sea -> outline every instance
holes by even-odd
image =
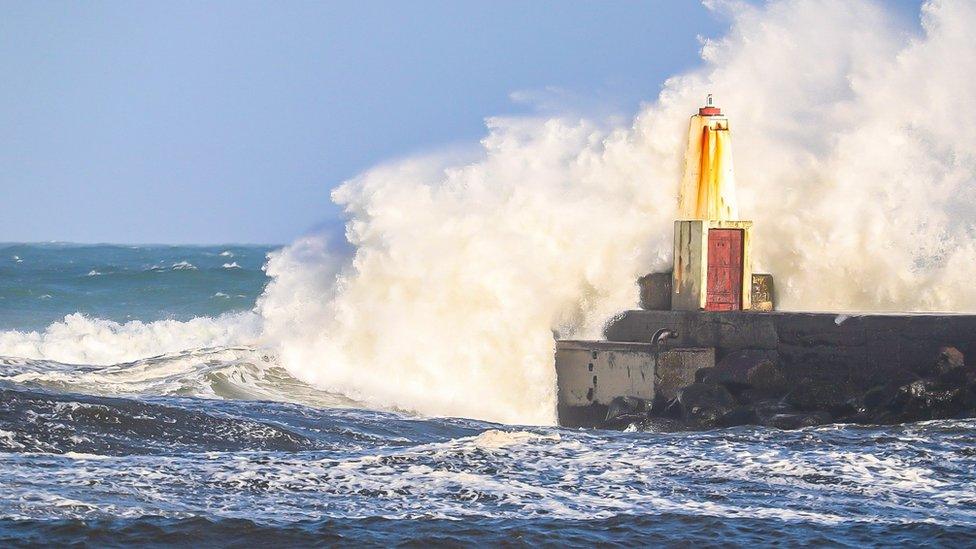
[[[275,347],[255,336],[254,310],[270,280],[264,269],[271,246],[131,246],[50,244],[1,244],[0,249],[0,545],[153,546],[469,546],[699,545],[704,546],[976,546],[976,420],[935,421],[895,426],[831,425],[788,431],[756,426],[693,432],[624,432],[494,423],[459,417],[433,417],[364,401],[305,382],[280,364]],[[201,339],[173,326],[192,325],[198,334],[230,320],[239,328]]]

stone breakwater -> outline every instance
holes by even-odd
[[[609,323],[604,333],[609,341],[650,343],[657,330],[669,329],[678,335],[662,348],[714,347],[716,364],[684,376],[695,381],[676,389],[674,398],[655,397],[652,403],[620,398],[609,409],[605,426],[621,428],[636,422],[647,428],[686,429],[755,425],[795,428],[834,422],[874,424],[888,424],[926,420],[976,417],[976,316],[924,314],[913,315],[758,312],[719,313],[663,311],[629,311]]]

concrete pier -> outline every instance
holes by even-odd
[[[967,356],[976,356],[976,315],[930,314],[898,314],[762,312],[742,311],[734,312],[628,311],[608,324],[604,335],[610,341],[647,342],[658,329],[665,328],[675,331],[679,337],[668,342],[667,347],[714,347],[717,361],[740,349],[770,351],[789,382],[813,379],[834,382],[839,390],[862,391],[879,384],[910,379],[916,369],[931,361],[941,347],[953,346]]]
[[[609,419],[621,405],[637,415],[646,409],[648,417],[678,413],[687,424],[702,427],[759,422],[774,425],[802,425],[833,420],[872,422],[893,422],[976,414],[976,369],[964,357],[976,357],[976,315],[950,314],[853,314],[738,311],[728,312],[630,310],[610,321],[605,330],[606,341],[557,341],[556,361],[560,425],[611,427]],[[653,336],[664,328],[678,335],[653,346]],[[693,416],[703,409],[711,414],[702,421]]]

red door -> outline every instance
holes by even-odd
[[[723,311],[740,310],[742,306],[741,296],[742,286],[742,269],[743,253],[742,230],[734,229],[710,229],[708,233],[708,239],[706,305],[705,309],[709,311]]]

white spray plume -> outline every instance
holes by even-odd
[[[628,127],[606,129],[598,123],[566,118],[490,118],[480,157],[470,161],[428,155],[380,166],[340,186],[332,196],[348,213],[347,237],[356,250],[350,263],[332,256],[323,237],[306,237],[272,256],[266,268],[273,279],[259,303],[264,338],[292,373],[317,385],[382,407],[518,423],[554,422],[553,330],[565,337],[598,337],[607,318],[636,304],[636,277],[668,268],[687,118],[711,92],[731,119],[741,215],[755,222],[754,256],[759,269],[775,275],[780,309],[976,311],[974,217],[976,213],[976,128],[966,120],[968,104],[976,94],[976,4],[961,0],[926,3],[920,35],[901,26],[881,4],[835,0],[786,0],[757,6],[741,3],[713,2],[732,22],[726,37],[704,42],[702,68],[668,80],[656,101],[645,106]]]

